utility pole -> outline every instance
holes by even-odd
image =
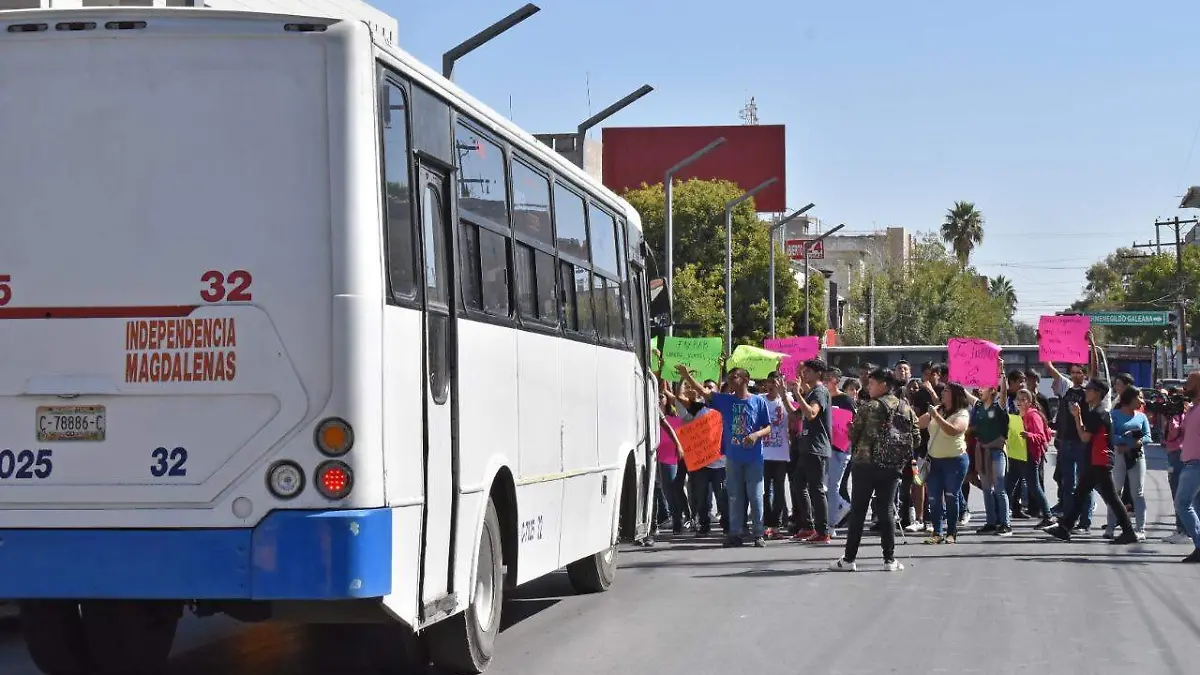
[[[1184,377],[1183,369],[1188,359],[1186,310],[1188,301],[1184,293],[1185,288],[1183,264],[1183,254],[1182,225],[1200,225],[1200,219],[1182,220],[1177,216],[1168,221],[1155,221],[1156,233],[1156,239],[1155,243],[1140,244],[1134,243],[1132,249],[1154,249],[1161,255],[1162,249],[1161,227],[1171,227],[1174,233],[1174,242],[1176,262],[1176,301],[1178,318],[1176,336],[1178,344],[1178,363],[1177,376]],[[1125,256],[1129,258],[1137,258],[1150,256]]]

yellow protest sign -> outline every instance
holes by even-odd
[[[745,368],[753,379],[764,379],[773,371],[778,370],[781,361],[787,355],[748,345],[741,345],[736,348],[727,362],[727,372],[735,368]]]
[[[1007,446],[1007,453],[1009,458],[1013,460],[1028,461],[1028,453],[1027,440],[1021,435],[1025,431],[1022,417],[1018,415],[1010,414],[1009,419]]]

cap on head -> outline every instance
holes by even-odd
[[[1101,395],[1107,395],[1110,389],[1109,384],[1104,379],[1093,379],[1086,384],[1085,389],[1097,392]]]

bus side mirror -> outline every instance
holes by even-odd
[[[672,325],[672,310],[666,287],[666,282],[664,278],[655,278],[649,282],[649,303],[648,312],[651,329],[663,330]]]

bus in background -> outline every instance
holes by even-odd
[[[604,591],[614,580],[618,539],[647,526],[648,474],[657,440],[656,391],[649,365],[645,248],[638,213],[601,184],[415,59],[375,38],[363,22],[207,9],[93,7],[0,12],[0,79],[21,96],[0,97],[0,126],[11,143],[0,159],[0,199],[6,207],[5,244],[0,250],[0,334],[9,357],[0,364],[0,599],[18,600],[31,657],[47,675],[160,672],[183,611],[310,624],[333,673],[356,657],[377,664],[431,661],[445,673],[481,673],[492,659],[505,590],[563,567],[579,592]]]
[[[1108,357],[1112,373],[1127,373],[1133,376],[1135,386],[1142,388],[1151,387],[1156,383],[1155,352],[1154,347],[1145,347],[1134,345],[1106,345],[1104,349]]]

